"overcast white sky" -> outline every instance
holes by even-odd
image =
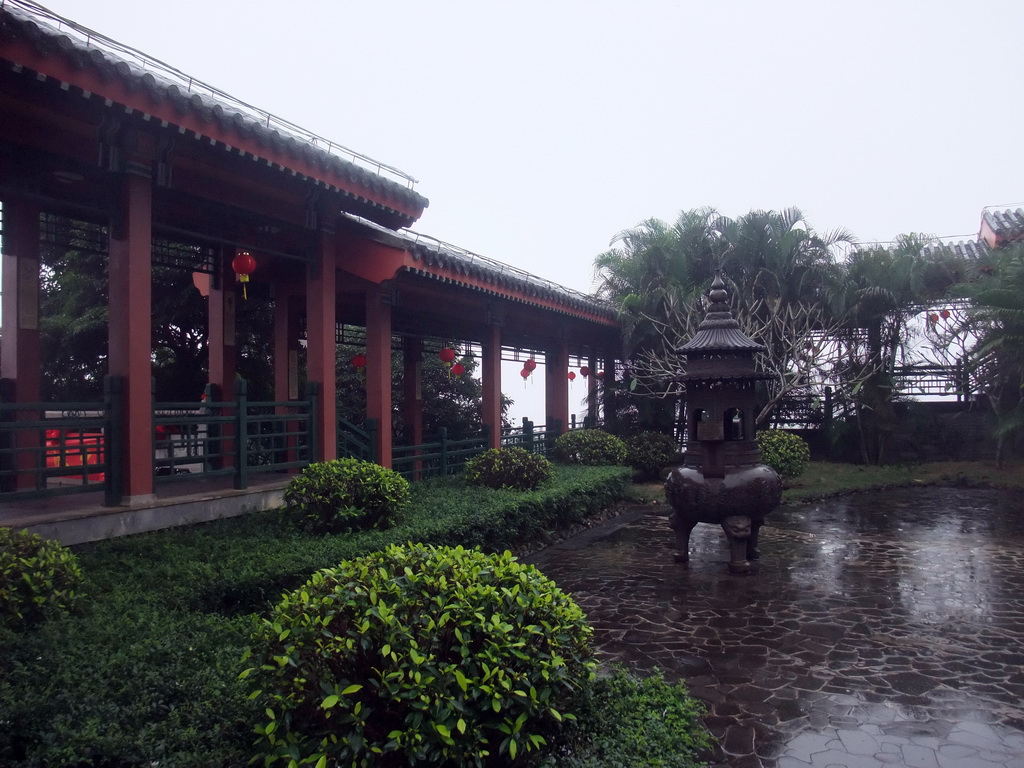
[[[816,230],[846,227],[863,241],[887,241],[906,231],[974,237],[983,207],[1024,205],[1024,101],[1019,94],[1024,68],[1024,3],[1020,0],[688,1],[618,0],[432,0],[292,0],[288,2],[197,0],[152,3],[135,0],[45,0],[42,5],[267,111],[413,175],[431,205],[414,229],[579,290],[592,290],[592,263],[616,233],[652,216],[671,221],[683,209],[711,205],[728,216],[798,205]]]

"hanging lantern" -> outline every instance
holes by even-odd
[[[950,318],[951,314],[950,310],[946,309],[942,309],[940,313],[941,318],[945,320]]]
[[[367,363],[367,359],[365,355],[360,353],[353,356],[350,361],[353,367],[357,369],[361,369],[365,367]]]
[[[525,368],[523,368],[520,373],[521,377],[525,380],[528,379],[531,374],[531,371]]]
[[[451,368],[450,373],[456,376],[460,376],[464,373],[465,369],[462,363],[455,363]]]
[[[603,378],[604,374],[604,372],[602,371],[598,371],[596,375],[599,378]]]
[[[581,366],[580,371],[581,375],[585,378],[587,378],[590,372],[590,370],[588,366]]]
[[[243,287],[243,298],[247,299],[246,283],[250,281],[250,275],[256,270],[256,262],[248,251],[241,251],[233,259],[231,265]]]
[[[527,370],[531,372],[536,369],[537,365],[536,361],[531,358],[525,361],[524,366],[524,370]]]
[[[440,360],[446,364],[450,365],[455,359],[456,353],[453,349],[445,347],[440,350],[439,355]]]
[[[576,376],[575,372],[569,370],[568,375],[568,380],[571,382],[575,380]]]
[[[929,317],[929,321],[933,324],[937,323],[939,319],[939,315],[937,314],[931,314]]]

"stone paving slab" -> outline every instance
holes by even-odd
[[[934,768],[1024,768],[1024,499],[1010,492],[920,488],[859,495],[805,506],[784,506],[770,516],[761,532],[762,558],[751,575],[732,575],[727,570],[728,552],[722,529],[702,524],[693,533],[690,564],[675,564],[665,505],[643,507],[526,558],[574,596],[595,627],[595,642],[602,660],[641,669],[661,667],[669,678],[685,680],[692,693],[707,704],[706,723],[720,744],[712,763],[718,768],[885,768],[899,766]]]

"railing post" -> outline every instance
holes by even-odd
[[[220,455],[222,447],[221,438],[222,431],[220,423],[216,421],[209,421],[206,426],[206,438],[203,453],[204,472],[223,468],[224,464],[223,459]],[[220,386],[214,383],[207,383],[204,389],[203,401],[207,414],[212,417],[218,415],[214,408],[214,403],[221,402],[222,396]]]
[[[106,456],[106,469],[104,487],[104,505],[109,506],[118,506],[122,504],[124,489],[124,392],[125,386],[124,377],[109,375],[104,378],[104,404],[106,420],[104,431],[104,437]]]
[[[320,382],[306,382],[306,396],[308,411],[307,433],[308,461],[311,464],[319,461],[318,445],[319,427],[317,404],[320,388]],[[340,429],[336,433],[340,435]]]
[[[561,419],[552,419],[550,423],[550,428],[546,431],[544,443],[544,456],[551,456],[555,440],[562,434],[562,429],[563,425]]]
[[[236,382],[236,398],[235,445],[234,458],[235,462],[234,485],[235,489],[246,489],[248,484],[248,446],[247,380],[241,379]]]
[[[439,430],[439,440],[440,446],[439,450],[440,454],[440,472],[441,476],[446,476],[448,473],[448,451],[447,428],[442,426]]]
[[[523,429],[523,448],[528,451],[532,452],[533,448],[533,430],[534,424],[527,417],[523,417],[522,419]]]

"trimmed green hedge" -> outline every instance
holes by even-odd
[[[303,584],[313,572],[397,543],[416,541],[430,544],[476,546],[492,552],[518,548],[547,531],[569,527],[599,513],[624,495],[631,470],[623,467],[555,467],[553,482],[529,493],[478,488],[456,478],[412,485],[410,502],[399,524],[391,529],[322,536],[297,531],[283,512],[268,512],[92,544],[74,549],[86,580],[80,613],[16,634],[0,632],[0,765],[20,768],[159,765],[163,768],[246,766],[253,753],[253,728],[261,716],[239,676],[254,614],[261,614],[286,591]]]

